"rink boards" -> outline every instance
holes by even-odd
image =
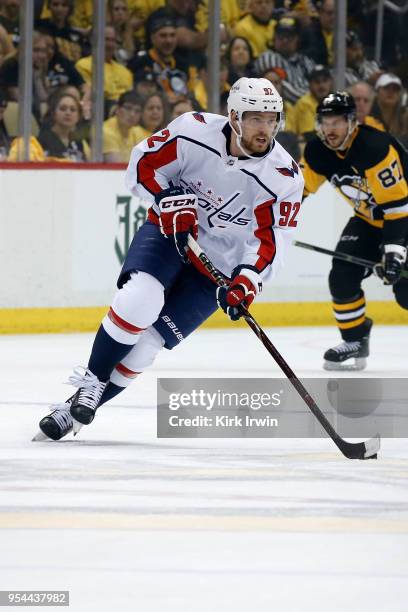
[[[0,188],[3,196],[0,203],[0,273],[7,287],[0,297],[0,333],[31,333],[92,330],[96,328],[110,303],[121,264],[134,233],[145,219],[146,203],[130,196],[124,186],[124,167],[91,165],[79,168],[70,164],[56,164],[56,169],[40,164],[28,164],[25,168],[4,165],[0,170]],[[330,257],[290,247],[285,268],[264,290],[253,311],[263,325],[329,325],[332,319],[327,281],[330,264]],[[326,183],[317,195],[307,199],[303,205],[297,239],[333,249],[341,230],[351,213],[350,207]],[[380,324],[408,324],[408,314],[394,303],[391,290],[382,286],[378,279],[368,279],[365,284],[369,314]],[[218,313],[205,324],[211,327],[225,327],[229,323],[222,313]]]

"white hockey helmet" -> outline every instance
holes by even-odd
[[[283,111],[283,100],[274,86],[269,80],[262,78],[252,78],[242,77],[233,84],[230,90],[227,102],[228,113],[230,117],[231,110],[237,112],[238,120],[242,120],[243,113],[247,111],[270,112],[275,112],[279,114],[278,120],[279,122]]]
[[[254,157],[242,148],[242,121],[244,112],[250,111],[267,112],[277,112],[277,118],[276,126],[272,135],[273,139],[284,124],[283,101],[280,95],[274,86],[269,80],[262,78],[252,78],[242,77],[233,84],[230,90],[227,102],[227,106],[230,125],[237,137],[237,142],[238,146],[244,154],[249,157]],[[232,123],[232,111],[237,113],[238,132],[234,127]]]

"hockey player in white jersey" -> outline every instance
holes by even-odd
[[[239,318],[239,305],[249,306],[260,291],[265,280],[270,279],[283,262],[285,249],[297,224],[303,188],[303,177],[296,163],[274,138],[283,121],[283,102],[273,85],[266,79],[241,78],[232,86],[228,100],[228,118],[210,113],[187,113],[174,120],[167,128],[146,139],[133,149],[126,175],[126,185],[134,195],[152,201],[147,220],[134,237],[118,280],[118,289],[96,335],[87,368],[77,369],[69,380],[78,389],[72,397],[41,420],[39,437],[59,439],[71,431],[92,422],[97,408],[128,386],[132,380],[152,364],[158,352],[164,347],[172,349],[220,307],[233,319]],[[211,260],[231,281],[228,288],[217,288],[186,247],[188,233],[192,233]]]

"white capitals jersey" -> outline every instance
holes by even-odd
[[[180,186],[188,193],[195,193],[198,198],[198,242],[215,266],[228,276],[237,265],[248,265],[256,269],[264,280],[271,276],[282,263],[286,244],[292,240],[301,203],[304,181],[300,170],[291,157],[278,142],[274,141],[269,153],[256,159],[232,157],[229,152],[231,130],[226,117],[208,113],[198,113],[191,112],[182,115],[169,124],[167,128],[140,143],[133,149],[126,175],[126,185],[134,195],[152,201],[152,207],[149,212],[149,219],[157,224],[159,211],[153,196],[169,186]]]

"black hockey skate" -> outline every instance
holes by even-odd
[[[74,435],[78,432],[82,425],[88,425],[93,421],[95,414],[107,382],[101,382],[89,369],[81,368],[75,368],[74,375],[69,378],[69,382],[79,389],[73,397],[70,408],[70,414],[74,421],[73,424]]]
[[[71,402],[74,396],[73,396],[62,404],[57,404],[52,406],[52,412],[40,420],[39,425],[40,431],[34,436],[33,441],[42,441],[47,439],[51,439],[55,441],[59,440],[64,437],[73,430],[73,420],[70,411]]]
[[[357,371],[365,369],[367,362],[366,358],[369,356],[369,338],[371,329],[373,324],[372,320],[367,318],[368,329],[366,333],[361,339],[353,341],[345,341],[338,345],[326,351],[324,355],[324,362],[323,367],[327,370],[336,370]],[[344,363],[350,359],[354,359],[354,362]]]

